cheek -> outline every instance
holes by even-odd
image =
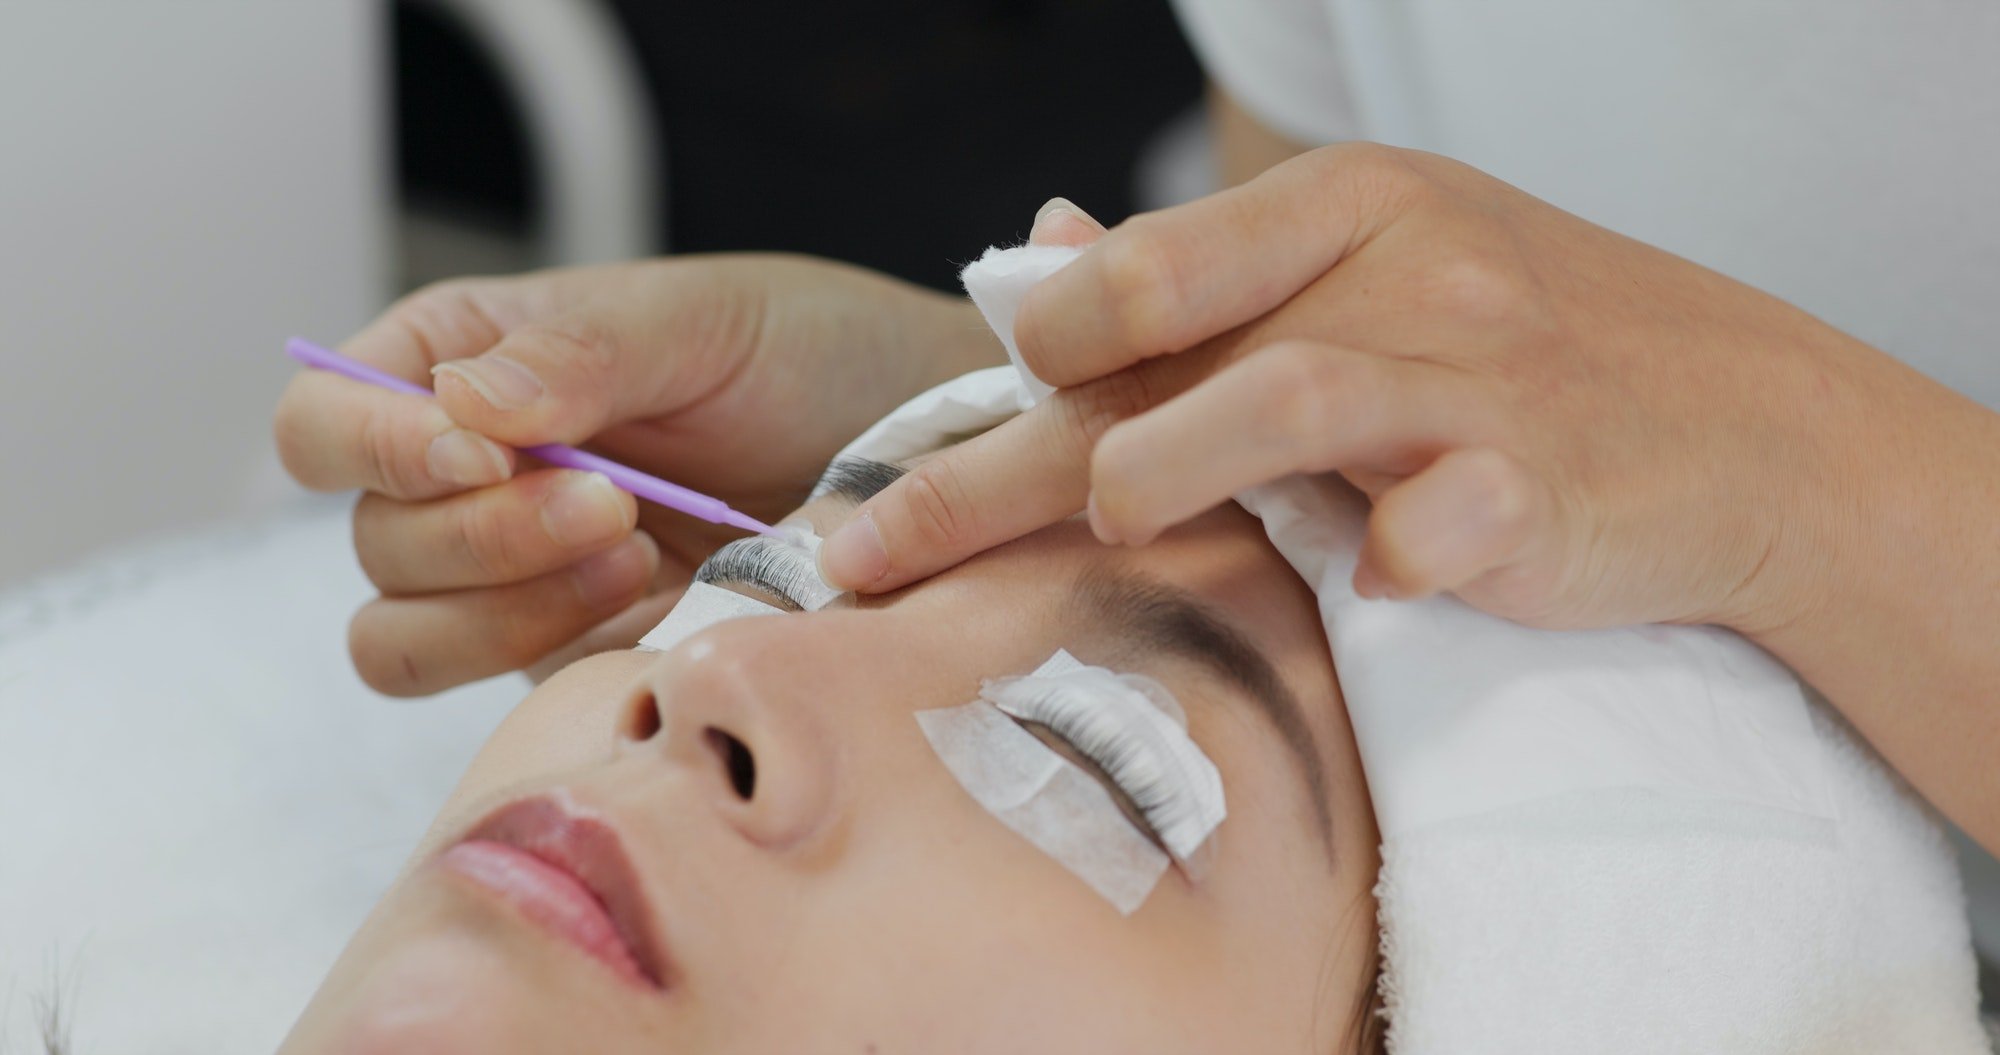
[[[753,911],[739,886],[729,930],[756,943],[733,968],[739,972],[713,994],[716,1019],[745,1031],[741,1050],[947,1051],[969,1053],[1229,1050],[1234,1030],[1217,1030],[1212,1008],[1190,1013],[1216,967],[1195,954],[1201,907],[1185,895],[1169,898],[1166,884],[1129,919],[1046,855],[999,824],[952,783],[919,739],[903,747],[874,797],[862,804],[826,869],[758,888]]]

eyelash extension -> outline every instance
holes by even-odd
[[[817,570],[816,554],[820,539],[808,530],[791,528],[782,537],[756,536],[735,540],[718,549],[696,571],[694,581],[713,584],[742,583],[762,589],[789,603],[797,611],[817,611],[841,595],[821,579]]]
[[[1225,815],[1220,777],[1212,763],[1179,725],[1170,694],[1155,683],[1129,675],[1114,675],[1097,667],[1050,677],[1029,677],[990,683],[983,695],[1010,716],[1042,725],[1104,771],[1144,817],[1146,825],[1176,860],[1186,864]]]

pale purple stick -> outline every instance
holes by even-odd
[[[722,524],[768,535],[780,534],[776,529],[730,508],[721,500],[660,479],[585,451],[563,445],[551,444],[519,448],[523,452],[555,466],[601,473],[622,489],[638,497],[712,523]],[[287,354],[307,366],[394,391],[430,398],[434,392],[417,384],[386,373],[299,338],[291,338],[286,345]]]

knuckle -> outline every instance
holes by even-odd
[[[1062,431],[1076,445],[1072,453],[1080,459],[1089,455],[1099,440],[1115,426],[1144,412],[1157,402],[1154,382],[1144,369],[1126,369],[1082,386],[1058,392],[1055,398],[1060,399],[1066,426]]]
[[[403,450],[403,431],[390,408],[378,405],[363,416],[357,441],[360,459],[374,485],[368,489],[395,495],[419,494],[425,481],[425,474],[416,470]]]
[[[1477,253],[1459,253],[1439,264],[1427,272],[1427,280],[1431,287],[1431,299],[1440,310],[1469,322],[1497,323],[1513,318],[1528,298],[1528,290],[1518,272]]]
[[[463,355],[464,349],[480,347],[497,339],[498,333],[480,306],[479,294],[490,280],[454,278],[431,283],[403,297],[392,306],[388,313],[408,336],[425,362],[438,363]]]
[[[515,541],[515,535],[504,521],[503,511],[486,502],[472,502],[467,504],[456,519],[450,542],[465,567],[482,581],[490,583],[511,582],[524,573],[524,557]]]
[[[1181,342],[1177,324],[1179,306],[1187,303],[1193,288],[1184,253],[1178,252],[1171,238],[1149,217],[1138,217],[1120,226],[1118,239],[1106,241],[1101,250],[1106,309],[1118,341],[1126,347],[1149,355],[1179,350]]]
[[[1531,498],[1528,482],[1517,463],[1503,452],[1489,448],[1474,448],[1460,453],[1462,466],[1475,508],[1482,510],[1485,521],[1494,528],[1512,534],[1526,526],[1530,518]]]
[[[904,479],[904,496],[911,530],[924,547],[954,552],[972,543],[977,536],[977,515],[961,472],[946,459],[933,459],[917,466]]]
[[[1422,179],[1418,166],[1420,155],[1415,152],[1371,141],[1353,141],[1328,146],[1320,154],[1328,172],[1350,181],[1357,187],[1387,191],[1408,190],[1420,184]]]
[[[1279,438],[1301,438],[1322,433],[1337,423],[1343,401],[1355,378],[1346,358],[1306,344],[1290,343],[1272,349],[1268,355],[1259,357],[1259,368],[1265,375],[1258,379],[1266,412],[1261,417],[1262,427]]]
[[[536,348],[539,353],[559,363],[563,372],[577,374],[587,378],[602,378],[609,374],[617,359],[616,341],[610,331],[603,323],[582,317],[571,317],[560,322],[535,324],[519,329],[512,335],[514,339]]]

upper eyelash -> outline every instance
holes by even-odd
[[[760,588],[782,600],[791,611],[804,611],[820,580],[811,553],[798,545],[765,536],[754,536],[729,542],[710,555],[696,571],[694,581],[708,583],[740,583]]]
[[[1195,789],[1198,774],[1181,772],[1171,756],[1154,750],[1110,709],[1096,704],[1096,695],[1059,681],[1039,687],[1008,703],[1007,713],[1042,725],[1101,768],[1139,811],[1152,835],[1163,843],[1169,843],[1176,828],[1194,816],[1200,804]]]

